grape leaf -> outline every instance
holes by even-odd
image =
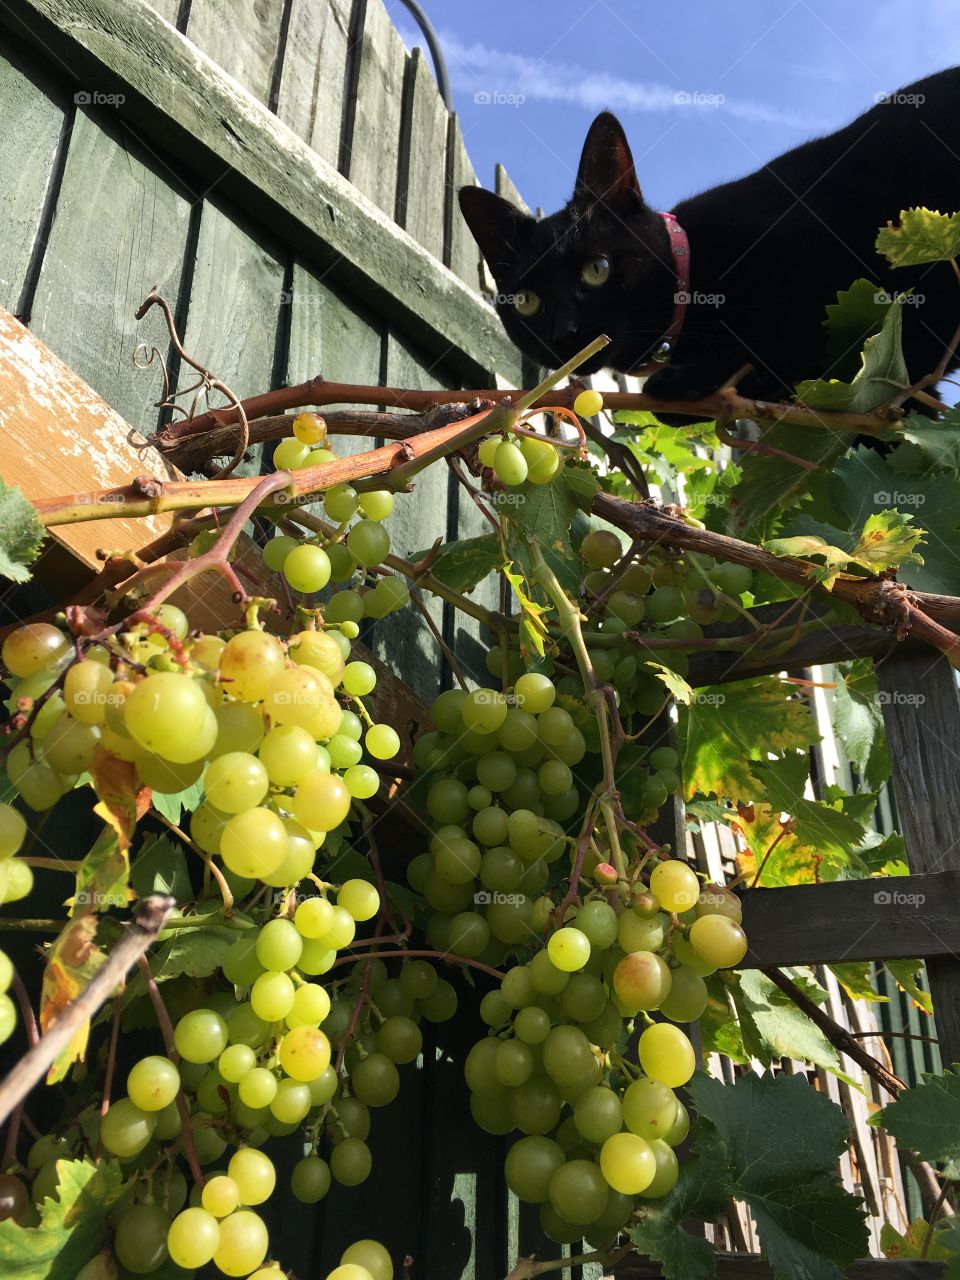
[[[766,1066],[781,1058],[791,1058],[812,1062],[847,1080],[841,1072],[838,1054],[822,1032],[772,981],[759,971],[746,970],[737,975],[731,975],[729,985],[739,1016],[744,1045],[748,1053]]]
[[[708,1002],[699,1022],[702,1049],[703,1053],[723,1053],[736,1063],[745,1064],[749,1062],[749,1054],[744,1045],[741,1029],[731,1007],[727,988],[721,975],[716,973],[705,978],[708,994]]]
[[[879,788],[890,776],[890,761],[876,676],[872,660],[858,659],[838,670],[834,706],[834,729],[852,766],[871,788]]]
[[[848,871],[858,860],[858,850],[866,834],[865,824],[840,807],[808,799],[803,793],[807,774],[807,763],[801,758],[794,757],[753,766],[755,774],[765,784],[770,804],[791,815],[796,835],[801,842],[815,849],[819,857],[825,860],[824,878],[834,878],[840,870]],[[864,866],[859,869],[864,874],[868,869]]]
[[[873,962],[868,961],[833,964],[827,966],[851,998],[874,1002],[888,1002],[889,998],[878,993],[874,984],[874,975]]]
[[[680,674],[672,669],[658,662],[648,661],[642,664],[652,671],[657,679],[662,682],[668,691],[676,701],[689,705],[694,695],[694,690]]]
[[[817,882],[821,861],[814,849],[798,840],[791,823],[782,823],[780,811],[763,802],[756,802],[724,812],[723,819],[742,837],[746,847],[737,852],[737,867],[749,886],[760,871],[759,884],[766,888]]]
[[[723,1149],[716,1137],[702,1122],[694,1122],[693,1156],[681,1165],[678,1181],[672,1191],[661,1201],[643,1203],[639,1206],[640,1220],[626,1229],[639,1253],[661,1263],[665,1280],[703,1280],[716,1272],[716,1258],[713,1248],[705,1239],[688,1234],[683,1225],[686,1220],[696,1218],[709,1221],[723,1210],[729,1198],[727,1187],[729,1174]]]
[[[904,441],[888,459],[891,467],[902,473],[926,472],[931,466],[960,474],[960,412],[954,409],[945,412],[936,422],[917,414],[911,414],[901,425],[898,434]]]
[[[130,875],[131,884],[138,897],[145,897],[157,893],[172,896],[179,904],[191,900],[194,894],[187,867],[186,855],[182,846],[175,844],[166,836],[157,836],[150,839],[139,852],[133,862]]]
[[[470,593],[485,578],[502,565],[503,555],[499,540],[494,533],[443,544],[435,558],[429,562],[429,572],[440,581],[460,593]],[[431,548],[410,557],[415,563],[430,557]]]
[[[945,1178],[960,1178],[960,1066],[955,1065],[940,1075],[931,1073],[922,1075],[923,1083],[905,1091],[892,1103],[871,1118],[871,1123],[882,1127],[895,1138],[898,1144],[915,1152],[922,1160],[943,1162]]]
[[[931,994],[920,986],[918,980],[923,971],[923,963],[920,959],[884,960],[884,966],[902,989],[912,997],[917,1007],[928,1016],[933,1014],[933,1006]]]
[[[910,384],[902,349],[902,301],[891,299],[878,332],[866,339],[861,355],[861,367],[850,383],[835,379],[818,379],[803,381],[796,388],[796,399],[807,407],[869,413],[889,400],[899,387]]]
[[[687,1087],[700,1115],[713,1121],[724,1147],[731,1172],[731,1193],[747,1203],[758,1226],[762,1252],[773,1268],[775,1280],[841,1280],[841,1270],[867,1252],[868,1236],[860,1202],[844,1190],[835,1173],[836,1161],[846,1145],[849,1127],[841,1110],[799,1076],[746,1075],[727,1086],[698,1072]]]
[[[56,1165],[59,1176],[57,1199],[45,1198],[40,1207],[41,1221],[36,1227],[20,1227],[11,1218],[0,1222],[0,1272],[6,1280],[76,1280],[81,1270],[99,1252],[108,1228],[107,1211],[121,1194],[121,1176],[119,1165],[109,1160],[99,1162],[58,1160]]]
[[[83,859],[76,873],[76,889],[69,908],[71,916],[108,910],[113,907],[124,907],[134,896],[129,887],[129,864],[126,854],[121,851],[116,832],[107,825],[92,848]]]
[[[824,353],[830,369],[838,378],[852,378],[856,372],[859,354],[866,339],[879,331],[890,301],[878,288],[877,283],[861,277],[853,283],[849,289],[837,291],[837,302],[827,305],[824,326],[828,334]]]
[[[950,1260],[957,1256],[949,1246],[953,1235],[946,1223],[941,1222],[929,1239],[929,1222],[919,1217],[910,1223],[903,1235],[888,1221],[882,1225],[879,1239],[881,1250],[887,1259],[903,1258],[910,1259]],[[960,1239],[956,1246],[960,1253]]]
[[[921,206],[901,211],[899,226],[889,224],[878,232],[875,248],[895,267],[950,260],[960,254],[960,213],[943,214]]]
[[[126,856],[137,823],[149,809],[151,801],[151,791],[139,783],[134,764],[121,760],[97,744],[91,769],[92,784],[100,802],[93,808],[116,832],[121,852]]]
[[[850,549],[830,545],[821,535],[810,534],[766,540],[763,545],[766,550],[779,557],[801,557],[818,556],[824,559],[825,567],[808,565],[807,572],[812,579],[821,583],[829,590],[843,568],[855,564],[873,573],[899,566],[905,562],[924,563],[914,549],[924,536],[925,530],[908,527],[914,516],[894,510],[885,510],[868,517],[859,538]]]
[[[48,950],[42,984],[39,1022],[45,1033],[72,1002],[106,959],[96,942],[97,918],[92,906],[86,906],[69,920]],[[83,1057],[89,1034],[89,1020],[80,1025],[67,1045],[54,1060],[47,1075],[47,1084],[56,1083],[64,1078],[73,1062]]]
[[[552,483],[538,486],[528,484],[501,496],[498,505],[506,522],[520,528],[543,550],[549,549],[569,553],[571,523],[577,510],[589,511],[593,499],[599,488],[599,482],[593,468],[567,462]]]
[[[777,526],[782,508],[791,506],[807,494],[812,473],[792,460],[798,457],[828,471],[850,446],[849,434],[825,429],[821,430],[778,424],[761,430],[759,441],[792,456],[785,458],[750,452],[741,460],[742,474],[740,481],[729,491],[730,531],[755,540],[771,536]]]
[[[162,793],[154,791],[151,796],[152,807],[171,822],[178,825],[183,812],[193,812],[199,804],[202,798],[204,790],[202,779],[198,779],[194,784],[177,793]]]
[[[45,530],[34,508],[18,487],[10,487],[0,478],[0,576],[19,583],[27,582],[31,576],[29,565],[36,559],[45,535]]]
[[[763,792],[753,762],[767,759],[770,753],[808,747],[820,739],[808,705],[793,694],[792,688],[775,677],[762,677],[721,686],[699,688],[690,706],[680,711],[680,731],[683,744],[683,775],[686,779],[688,798],[698,792],[737,801],[754,799]]]

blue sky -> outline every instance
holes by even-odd
[[[874,103],[875,97],[960,61],[960,8],[950,0],[657,0],[420,0],[441,36],[468,150],[482,185],[492,186],[495,161],[501,161],[528,203],[552,211],[569,197],[584,134],[593,116],[606,106],[617,111],[629,135],[643,192],[656,207],[670,208],[678,199],[747,172],[805,139],[840,126]],[[421,43],[413,19],[398,0],[386,0],[387,8],[408,44]],[[493,101],[477,102],[474,95],[487,93]]]

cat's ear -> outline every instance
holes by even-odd
[[[459,192],[459,204],[465,220],[494,276],[504,267],[510,265],[516,254],[515,240],[517,228],[528,216],[508,201],[493,192],[477,186],[472,185],[462,187]]]
[[[626,135],[620,123],[612,113],[603,112],[593,121],[584,144],[573,199],[578,205],[587,206],[600,202],[618,211],[627,212],[642,206],[643,200]]]

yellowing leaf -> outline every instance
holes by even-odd
[[[779,810],[774,810],[767,802],[739,806],[736,811],[729,811],[724,815],[731,828],[742,838],[746,847],[737,854],[738,872],[744,876],[747,885],[751,885],[762,863],[763,867],[758,884],[763,887],[781,887],[789,885],[815,883],[818,878],[820,860],[814,849],[802,843],[790,826],[782,823]]]
[[[37,1226],[21,1227],[11,1219],[0,1221],[0,1274],[6,1280],[78,1280],[87,1265],[102,1248],[108,1228],[108,1211],[121,1193],[121,1172],[114,1161],[101,1161],[98,1165],[89,1160],[73,1161],[61,1160],[56,1162],[59,1181],[56,1199],[47,1198],[39,1205],[41,1220]]]
[[[47,1031],[75,998],[106,959],[94,940],[98,923],[95,913],[86,910],[68,921],[48,951],[41,992],[40,1025],[43,1032]],[[47,1077],[47,1083],[55,1083],[64,1078],[71,1064],[83,1057],[90,1028],[88,1022],[81,1025],[69,1043],[52,1064]]]
[[[135,768],[132,763],[120,760],[99,746],[95,750],[93,764],[91,768],[92,784],[99,800],[94,810],[116,831],[121,851],[126,854],[137,822],[149,809],[151,801],[150,789],[139,785]]]
[[[960,213],[945,214],[921,207],[901,211],[899,226],[888,225],[879,231],[876,242],[876,250],[884,255],[892,266],[898,267],[949,260],[960,254]]]
[[[651,669],[658,680],[662,682],[673,697],[685,705],[689,705],[694,694],[694,690],[681,675],[672,669],[660,663],[652,661],[646,661],[643,665]]]
[[[911,562],[922,564],[924,560],[913,550],[924,537],[924,530],[910,527],[913,515],[892,509],[869,515],[855,545],[848,550],[829,544],[822,536],[810,534],[767,540],[763,545],[766,550],[779,557],[799,557],[818,556],[823,558],[826,567],[807,565],[807,573],[829,590],[839,575],[839,570],[853,564],[875,573]]]

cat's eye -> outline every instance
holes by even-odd
[[[538,295],[532,290],[521,290],[515,296],[514,303],[516,311],[523,317],[532,317],[541,309],[541,301]]]
[[[604,284],[610,276],[610,262],[605,256],[598,256],[587,260],[581,269],[581,281],[591,287],[598,287]]]

